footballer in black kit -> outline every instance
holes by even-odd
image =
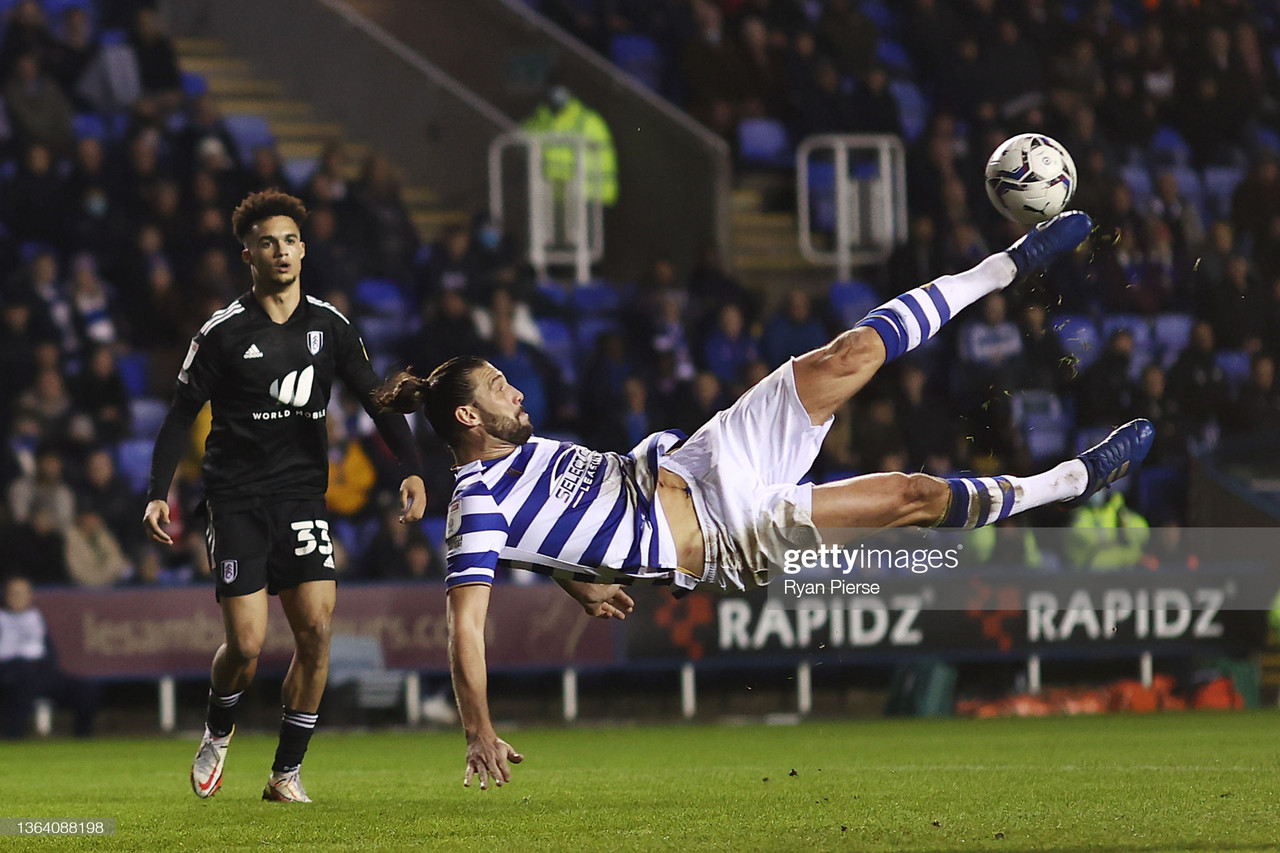
[[[300,277],[305,248],[300,232],[307,213],[300,200],[274,189],[249,195],[233,213],[232,226],[252,275],[253,289],[210,317],[192,341],[178,377],[172,404],[156,440],[143,525],[154,541],[169,545],[167,491],[197,415],[207,400],[212,408],[212,423],[203,462],[208,544],[227,636],[213,660],[205,734],[191,768],[190,784],[202,799],[219,791],[239,697],[254,677],[267,628],[267,595],[278,595],[295,640],[295,653],[282,688],[283,712],[278,749],[263,799],[309,803],[299,773],[327,678],[331,619],[336,597],[336,564],[325,508],[328,473],[327,409],[334,380],[341,381],[364,406],[402,467],[402,524],[420,521],[427,501],[416,450],[405,416],[381,411],[372,401],[378,382],[356,328],[337,308],[301,291]]]
[[[211,558],[220,596],[250,593],[266,585],[269,594],[307,580],[334,579],[336,569],[323,505],[328,476],[326,414],[333,382],[338,379],[363,400],[378,382],[355,327],[333,305],[305,294],[286,323],[275,324],[250,292],[212,316],[192,342],[179,377],[174,407],[194,418],[205,400],[211,401],[213,420],[202,467],[209,522]],[[403,417],[374,413],[391,445],[403,444],[401,459],[412,457],[411,441]]]

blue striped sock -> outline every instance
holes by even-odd
[[[1014,512],[1018,496],[1014,483],[1017,478],[999,476],[978,478],[964,477],[946,479],[951,491],[951,500],[948,510],[937,526],[942,527],[971,529],[1002,520]]]
[[[1015,276],[1016,268],[1006,252],[989,257],[970,270],[951,276],[943,276],[930,283],[909,291],[875,309],[855,325],[872,328],[883,339],[886,349],[886,363],[919,346],[931,338],[959,311],[986,295],[1007,286]]]

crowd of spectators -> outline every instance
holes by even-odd
[[[357,169],[334,144],[301,182],[270,143],[242,151],[213,98],[188,89],[148,3],[71,6],[53,23],[28,0],[12,7],[0,45],[0,76],[9,124],[3,146],[0,260],[12,274],[0,284],[0,490],[0,544],[12,570],[43,584],[176,584],[208,576],[202,532],[189,514],[198,499],[199,432],[178,477],[173,549],[157,550],[141,537],[141,475],[186,344],[202,321],[248,287],[228,216],[245,192],[274,185],[298,194],[310,205],[303,286],[357,319],[379,371],[406,364],[426,370],[453,354],[483,353],[520,388],[539,433],[580,439],[595,449],[625,451],[655,428],[695,429],[771,369],[848,325],[837,300],[799,290],[748,292],[711,249],[688,271],[658,255],[640,279],[579,287],[534,281],[509,238],[483,214],[420,246],[390,164],[375,155]],[[1056,404],[1066,456],[1077,439],[1136,415],[1155,420],[1160,436],[1153,459],[1179,497],[1188,457],[1228,433],[1280,426],[1274,367],[1280,320],[1280,171],[1267,146],[1278,104],[1270,19],[1245,2],[1130,4],[915,0],[891,10],[873,2],[544,0],[540,5],[603,49],[617,33],[649,32],[669,57],[668,94],[725,134],[743,117],[776,116],[798,135],[821,130],[904,131],[892,84],[909,79],[932,105],[909,150],[910,238],[884,265],[860,271],[867,297],[877,301],[975,262],[1021,234],[986,203],[981,180],[983,155],[1014,131],[1041,130],[1065,142],[1082,173],[1076,203],[1099,220],[1101,238],[1040,280],[987,299],[916,355],[888,369],[838,417],[813,475],[817,480],[881,470],[1028,472],[1047,460],[1024,415],[1036,398]],[[338,393],[330,410],[330,510],[346,578],[440,578],[442,518],[452,486],[449,454],[420,418],[415,424],[428,471],[429,521],[418,529],[395,523],[395,465],[359,406]],[[94,69],[107,42],[133,51],[142,93],[123,111],[95,100]],[[1216,168],[1249,172],[1220,198],[1190,191],[1178,178]],[[1090,353],[1062,331],[1064,316],[1108,330]],[[1157,524],[1184,520],[1181,499],[1139,506]],[[1155,320],[1185,317],[1182,344],[1156,345]],[[1180,132],[1187,146],[1159,160],[1153,140],[1162,126]],[[1146,193],[1131,187],[1134,168],[1154,178]],[[104,39],[108,25],[127,25],[122,38]],[[882,47],[895,34],[902,56]]]

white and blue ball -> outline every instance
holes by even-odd
[[[985,168],[985,184],[989,198],[998,211],[1008,218],[1025,225],[1032,225],[1048,219],[1065,210],[1075,191],[1077,178],[1074,161],[1063,145],[1044,134],[1021,134],[1004,141],[991,155]]]

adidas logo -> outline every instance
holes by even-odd
[[[254,344],[251,344],[249,348],[245,352],[243,356],[244,359],[252,359],[264,357],[264,353]]]

